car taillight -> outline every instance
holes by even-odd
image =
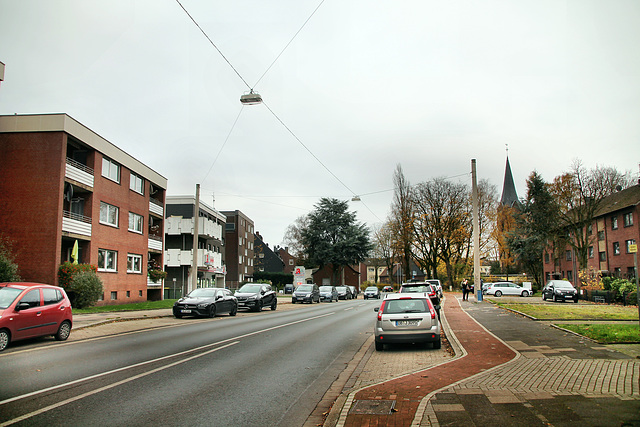
[[[384,309],[386,301],[383,301],[378,311],[378,321],[380,321],[382,320],[382,316]]]
[[[430,307],[431,319],[435,319],[436,317],[436,312],[434,308],[432,307]]]

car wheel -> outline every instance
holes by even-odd
[[[272,311],[275,311],[277,308],[277,300],[275,297],[270,307]]]
[[[8,345],[10,341],[10,335],[8,331],[6,330],[0,330],[0,351],[3,351]]]
[[[71,330],[71,325],[69,321],[63,321],[60,326],[55,336],[55,339],[59,341],[63,341],[67,339],[69,337]]]
[[[495,294],[496,297],[501,297],[502,293],[501,291],[496,291]]]
[[[521,296],[524,297],[528,297],[529,295],[528,290],[527,292],[526,290],[522,292]]]
[[[577,297],[575,300],[574,298],[574,303],[578,303],[579,299]]]
[[[210,307],[208,315],[210,318],[214,318],[216,315],[216,308],[215,304],[212,304]]]
[[[542,296],[543,301],[546,301],[547,297],[546,298],[546,294],[543,293]]]
[[[433,342],[433,349],[440,349],[441,347],[441,341],[439,338],[437,341]]]
[[[254,309],[255,312],[261,312],[263,307],[262,306],[262,302],[263,301],[259,300],[256,305]]]
[[[378,351],[383,351],[384,347],[384,344],[376,341],[375,344],[375,350]]]
[[[229,313],[230,316],[236,316],[237,314],[238,308],[237,304],[234,304],[233,308],[232,309]]]
[[[292,300],[292,304],[295,304],[296,302],[293,298]]]

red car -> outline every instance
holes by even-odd
[[[65,292],[62,288],[45,284],[17,282],[0,283],[0,351],[4,350],[10,342],[30,338],[53,335],[56,340],[63,341],[69,337],[72,326],[72,310],[70,301]]]

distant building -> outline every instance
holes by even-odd
[[[504,179],[501,199],[497,209],[497,241],[500,265],[503,269],[507,270],[515,264],[515,256],[511,253],[506,236],[515,229],[515,213],[519,206],[519,202],[510,166],[509,158],[507,157],[506,162]]]
[[[288,252],[289,248],[287,247],[281,248],[283,247],[276,246],[274,250],[276,253],[284,263],[283,272],[289,274],[293,274],[294,268],[297,263],[295,257]]]
[[[238,288],[240,284],[253,281],[254,263],[254,222],[238,209],[234,211],[220,211],[227,218],[225,232],[225,255],[227,271],[226,279],[227,287],[234,289]]]
[[[187,293],[192,287],[193,244],[195,196],[167,196],[166,201],[165,244],[165,270],[167,274],[165,281],[165,298],[178,298]],[[226,216],[211,207],[200,201],[199,210],[197,257],[197,287],[225,287],[225,267],[223,237],[226,221]]]
[[[163,267],[164,203],[167,179],[66,114],[0,116],[0,233],[12,240],[21,277],[27,281],[58,284],[57,271],[62,262],[70,261],[74,244],[78,242],[78,262],[96,265],[104,287],[104,294],[98,305],[128,303],[163,299],[162,281],[155,283],[148,279],[148,270]]]
[[[338,278],[336,283],[332,283],[333,268],[329,265],[327,265],[313,272],[313,282],[319,286],[326,285],[343,286],[347,285],[356,287],[359,291],[361,282],[360,278],[360,274],[358,270],[358,266],[344,266]]]
[[[285,263],[276,252],[270,249],[268,244],[264,242],[262,237],[257,231],[254,236],[254,271],[281,273],[284,272]]]

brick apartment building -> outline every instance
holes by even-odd
[[[225,256],[227,272],[226,279],[227,288],[234,289],[238,288],[241,283],[253,281],[254,263],[254,222],[239,210],[233,211],[221,211],[222,214],[226,216],[225,239]]]
[[[592,223],[586,230],[592,240],[588,250],[588,266],[607,275],[622,278],[633,279],[635,275],[633,254],[629,252],[629,246],[640,241],[640,182],[639,184],[615,193],[604,199]],[[582,268],[578,264],[578,260],[573,249],[568,245],[563,248],[559,248],[555,251],[551,248],[544,253],[543,266],[545,280],[564,278],[575,284],[577,272]]]
[[[195,196],[167,196],[166,201],[165,242],[165,270],[167,274],[165,281],[165,298],[178,298],[187,293],[192,287],[193,244]],[[226,223],[226,216],[213,208],[200,201],[199,206],[198,239],[197,250],[197,287],[225,287],[225,270],[223,231]]]
[[[148,268],[163,268],[164,202],[167,179],[66,114],[0,116],[0,229],[0,233],[11,240],[21,277],[27,281],[57,284],[57,272],[61,262],[70,261],[73,244],[78,241],[79,263],[98,265],[98,274],[104,285],[104,295],[99,305],[137,302],[162,299],[162,282],[154,283],[147,278]]]

